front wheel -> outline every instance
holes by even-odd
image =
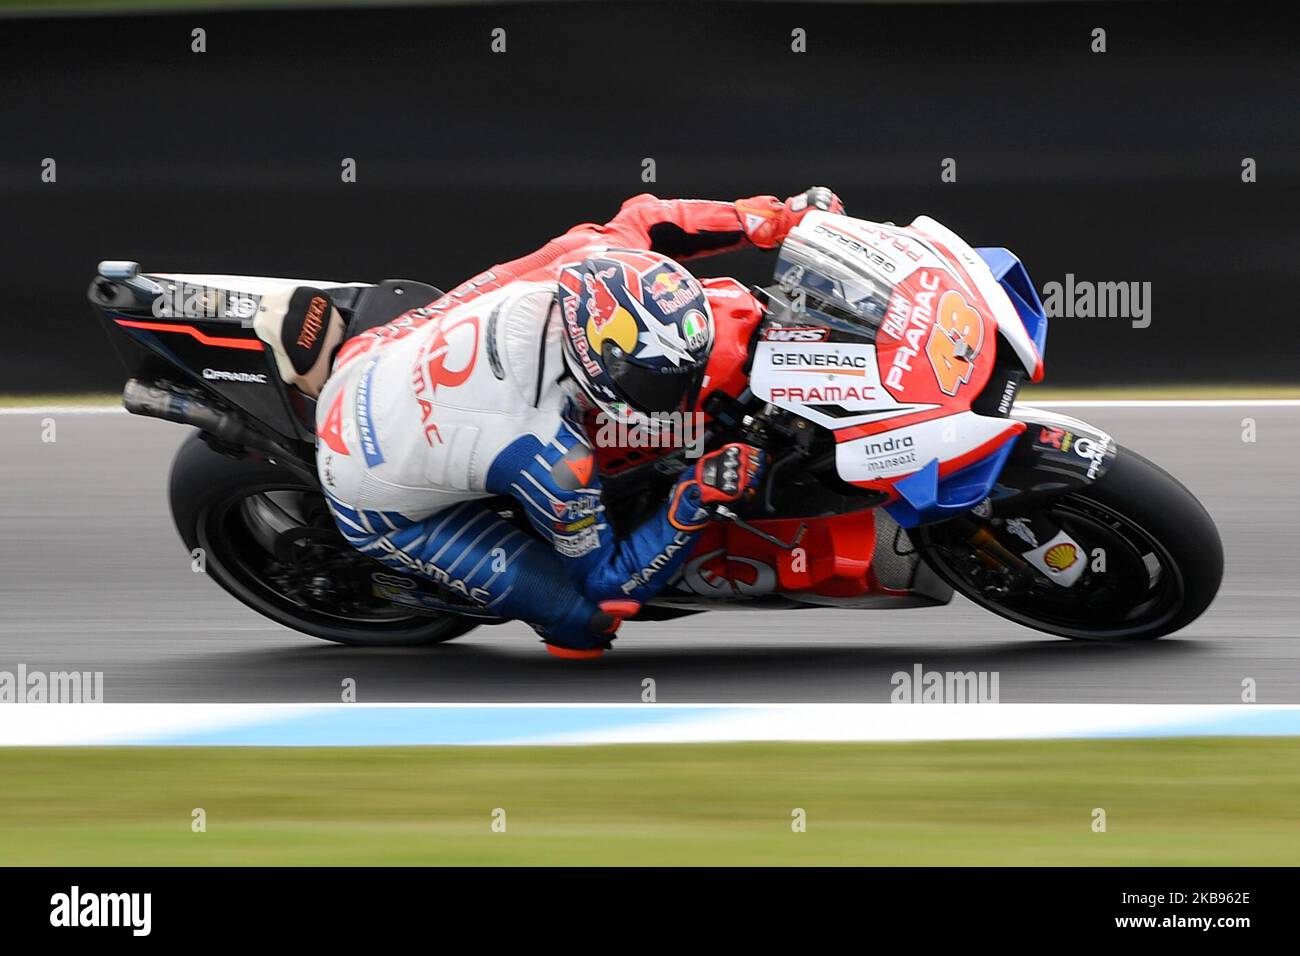
[[[188,549],[202,549],[206,574],[242,603],[274,621],[307,634],[339,643],[369,646],[407,646],[440,643],[462,635],[477,626],[473,619],[399,606],[375,596],[375,581],[395,577],[384,567],[352,549],[334,527],[320,491],[267,460],[254,458],[236,459],[212,450],[196,433],[182,444],[171,467],[170,503],[176,526]]]
[[[1214,599],[1222,580],[1224,551],[1213,521],[1197,499],[1173,477],[1140,455],[1121,447],[1106,474],[1095,482],[1039,506],[1082,547],[1089,565],[1072,587],[1061,587],[1030,568],[1008,566],[1004,541],[1006,515],[982,520],[971,514],[946,522],[917,529],[916,539],[929,565],[959,592],[992,612],[1031,628],[1069,638],[1102,641],[1150,640],[1177,631],[1199,617]]]

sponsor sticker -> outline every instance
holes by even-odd
[[[202,371],[202,376],[206,380],[233,382],[249,384],[267,384],[267,375],[262,373],[219,370],[205,367]]]
[[[378,442],[371,413],[371,401],[374,372],[377,364],[377,359],[372,359],[359,380],[355,396],[355,412],[359,438],[367,465],[373,467],[383,463],[385,459]]]
[[[945,269],[921,267],[894,288],[877,340],[884,386],[896,395],[907,393],[921,398],[953,396],[975,376],[976,364],[982,353],[985,336],[985,318],[956,285],[956,281]],[[928,365],[931,375],[914,371]]]
[[[762,331],[762,341],[773,342],[820,342],[826,340],[829,335],[829,328],[819,327],[771,326]]]
[[[553,535],[553,547],[562,555],[568,557],[580,557],[590,553],[599,547],[599,533],[595,527],[587,527],[574,534],[569,535],[559,534]],[[595,518],[587,518],[585,522],[594,522]]]
[[[1073,543],[1065,542],[1054,546],[1048,549],[1043,556],[1043,561],[1051,571],[1058,573],[1066,571],[1075,565],[1079,559],[1079,550]]]
[[[806,342],[759,341],[751,373],[751,388],[755,396],[833,430],[868,421],[876,421],[933,407],[900,403],[881,386],[875,350],[873,345],[862,343],[812,341]]]
[[[698,310],[689,310],[683,318],[683,328],[688,348],[694,351],[703,348],[708,342],[708,326],[706,317]]]
[[[1040,571],[1053,583],[1063,587],[1072,587],[1085,570],[1086,563],[1082,549],[1063,529],[1046,542],[1022,555],[1025,560]]]

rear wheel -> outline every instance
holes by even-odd
[[[319,490],[262,458],[235,459],[212,450],[196,433],[183,443],[174,460],[170,481],[170,505],[177,528],[188,549],[202,548],[206,574],[242,603],[274,621],[312,636],[345,644],[375,646],[407,646],[440,643],[462,635],[478,625],[473,619],[404,607],[375,596],[375,579],[401,581],[400,576],[352,549],[335,528]]]
[[[1191,493],[1161,468],[1122,447],[1107,473],[1094,483],[1039,506],[1082,547],[1089,565],[1073,587],[1061,587],[1028,566],[1012,567],[996,555],[998,549],[980,546],[983,530],[999,536],[1005,517],[984,520],[971,515],[918,529],[916,536],[927,562],[958,591],[993,612],[1029,627],[1068,638],[1104,641],[1149,640],[1177,631],[1199,617],[1215,597],[1223,575],[1223,548],[1212,519]]]

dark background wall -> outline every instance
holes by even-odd
[[[1286,8],[1184,4],[800,5],[587,3],[243,13],[0,21],[0,324],[0,389],[20,391],[118,387],[121,373],[83,297],[99,258],[136,258],[151,270],[227,272],[370,280],[401,275],[448,286],[489,264],[528,251],[576,222],[610,217],[623,197],[648,189],[661,195],[727,198],[832,184],[858,216],[899,222],[929,213],[977,245],[1006,245],[1021,254],[1039,286],[1065,278],[1152,282],[1152,326],[1135,330],[1125,318],[1057,318],[1050,333],[1048,383],[1294,382],[1298,351],[1295,267],[1300,258],[1300,29]],[[708,261],[698,271],[765,281],[771,260],[749,252]],[[1090,53],[1091,29],[1106,28],[1109,53]],[[506,27],[508,53],[491,54],[489,32]],[[209,52],[190,53],[190,30],[205,27]],[[342,158],[357,159],[359,182],[340,182]],[[1241,183],[1242,158],[1258,161],[1259,183]],[[792,28],[807,30],[808,53],[790,52]],[[942,158],[957,159],[957,183],[940,182]],[[656,159],[657,183],[641,183],[641,158]],[[42,158],[57,160],[57,183],[40,182]]]

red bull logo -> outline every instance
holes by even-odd
[[[596,330],[600,330],[614,315],[619,306],[615,297],[604,280],[616,276],[616,268],[610,267],[594,274],[583,275],[587,297],[589,320]]]
[[[598,325],[594,317],[588,323],[586,336],[592,350],[599,355],[605,342],[610,341],[617,345],[624,353],[633,354],[637,351],[639,329],[633,315],[619,305],[606,321]]]
[[[656,304],[664,313],[673,313],[696,302],[701,293],[696,283],[688,277],[668,271],[662,271],[649,283],[649,291]]]
[[[682,283],[681,277],[669,272],[661,272],[655,277],[650,286],[651,295],[657,299],[661,297],[676,294]]]

